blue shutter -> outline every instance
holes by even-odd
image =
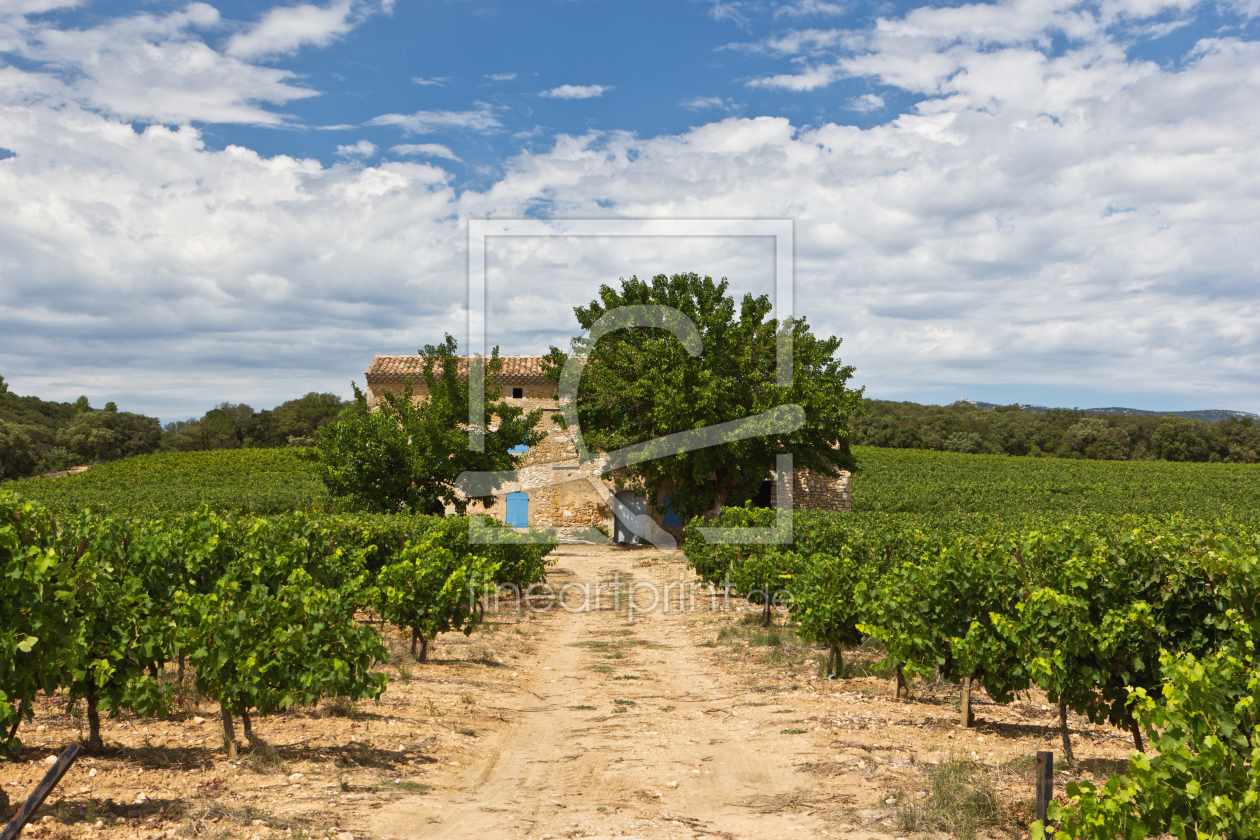
[[[671,496],[665,496],[664,503],[663,526],[668,527],[682,527],[681,520],[671,507]]]
[[[506,507],[505,524],[512,527],[528,527],[528,494],[520,492],[513,492],[506,495]]]
[[[528,452],[528,448],[525,444],[521,444],[510,448],[508,451],[513,454],[524,454]]]

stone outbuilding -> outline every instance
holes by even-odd
[[[488,513],[506,524],[555,529],[559,535],[571,536],[599,528],[616,541],[632,542],[645,535],[632,531],[630,515],[647,514],[655,526],[681,540],[684,525],[668,506],[658,511],[632,488],[618,490],[610,477],[601,475],[604,462],[599,458],[581,465],[571,433],[554,421],[560,413],[556,384],[543,377],[542,355],[501,356],[503,367],[497,378],[503,400],[529,412],[540,408],[544,414],[538,428],[546,433],[544,440],[524,453],[526,458],[518,469],[519,482],[502,485]],[[794,509],[850,510],[851,475],[845,470],[836,479],[805,469],[797,469],[791,478],[791,502]],[[384,392],[401,393],[406,379],[411,378],[413,393],[421,397],[427,390],[423,379],[424,359],[418,355],[401,356],[377,355],[366,372],[366,394],[370,406],[375,406]],[[759,500],[765,507],[775,503],[774,483],[769,478]],[[467,375],[467,357],[461,358],[460,375]]]

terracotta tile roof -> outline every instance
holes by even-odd
[[[405,377],[411,376],[416,384],[421,384],[424,368],[424,357],[418,355],[377,355],[365,373],[369,382],[392,383],[401,383]],[[499,379],[503,381],[541,380],[543,376],[541,364],[544,357],[536,355],[516,355],[512,356],[501,356],[503,367]],[[461,378],[467,376],[468,364],[468,356],[460,357],[459,374]]]

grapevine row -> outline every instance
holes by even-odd
[[[466,518],[287,515],[268,519],[217,514],[204,507],[194,513],[165,520],[132,520],[89,513],[58,520],[45,508],[0,493],[0,728],[0,736],[12,749],[21,721],[33,717],[36,696],[56,692],[87,707],[89,749],[101,749],[100,716],[128,710],[140,716],[165,715],[172,704],[174,685],[158,678],[167,662],[178,662],[181,682],[186,663],[195,672],[195,688],[220,704],[226,749],[235,753],[234,717],[241,719],[246,739],[254,741],[251,714],[265,715],[296,705],[313,705],[323,697],[376,698],[385,690],[385,677],[376,667],[388,658],[379,628],[361,619],[368,610],[422,638],[455,629],[469,634],[480,617],[469,597],[467,582],[489,578],[525,586],[542,578],[548,545],[469,545]]]
[[[1254,645],[1260,638],[1260,538],[1229,522],[1192,522],[1183,518],[1095,517],[1012,527],[993,521],[883,519],[805,513],[796,515],[795,541],[791,546],[706,544],[697,524],[690,529],[686,549],[690,566],[705,580],[743,592],[780,592],[805,638],[828,647],[837,674],[841,649],[869,637],[881,640],[893,660],[965,686],[980,685],[1000,704],[1036,684],[1059,706],[1065,753],[1072,759],[1065,718],[1068,710],[1127,729],[1134,739],[1133,771],[1099,789],[1087,782],[1069,787],[1072,805],[1058,810],[1057,838],[1134,838],[1168,832],[1177,837],[1260,837],[1260,680]],[[774,511],[729,509],[718,520],[724,526],[773,525]],[[1144,754],[1143,732],[1160,754]]]

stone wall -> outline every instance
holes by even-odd
[[[793,510],[820,510],[847,511],[851,509],[851,474],[847,471],[841,470],[838,478],[832,478],[808,469],[794,469],[789,492]],[[779,485],[776,481],[772,494],[772,505],[778,506]]]

